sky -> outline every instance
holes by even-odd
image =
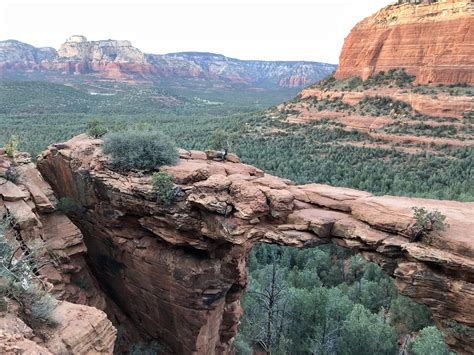
[[[279,60],[301,60],[337,63],[344,39],[355,24],[393,1],[389,0],[196,0],[127,0],[60,0],[50,1],[16,0],[0,0],[0,40],[15,39],[39,47],[47,46],[57,48],[71,35],[85,35],[89,40],[112,39],[128,39],[134,46],[147,53],[161,54],[185,51],[213,52],[240,59]]]

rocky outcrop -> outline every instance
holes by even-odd
[[[450,345],[461,354],[474,352],[474,344],[466,332],[457,332],[447,328],[447,320],[454,321],[466,331],[474,328],[474,315],[469,310],[474,309],[474,247],[473,238],[474,204],[387,196],[374,196],[365,192],[316,184],[297,186],[287,180],[269,175],[256,168],[240,163],[236,157],[226,162],[216,161],[206,153],[181,151],[181,159],[178,165],[161,169],[172,175],[179,192],[175,201],[169,205],[158,204],[150,185],[150,176],[136,173],[121,174],[109,168],[109,158],[101,153],[101,142],[81,135],[63,144],[49,147],[39,159],[38,167],[58,195],[75,201],[76,208],[71,217],[84,234],[91,266],[108,293],[142,331],[177,353],[230,353],[241,313],[239,298],[246,285],[246,258],[254,243],[263,242],[300,247],[309,247],[331,242],[358,251],[368,259],[376,262],[395,279],[399,290],[416,301],[430,307],[438,324],[448,332]],[[412,206],[423,206],[430,210],[437,209],[446,215],[449,227],[439,234],[433,234],[420,242],[410,243],[408,237],[414,223]]]
[[[116,335],[116,330],[108,319],[106,314],[96,308],[64,302],[60,302],[53,312],[52,317],[55,323],[54,327],[42,329],[42,338],[38,337],[32,329],[13,313],[2,314],[0,318],[0,354],[36,354],[40,355],[53,354],[113,354]]]
[[[187,85],[199,85],[199,82],[208,82],[218,85],[256,86],[264,89],[290,88],[301,87],[321,79],[335,70],[335,65],[315,62],[283,61],[245,61],[226,57],[219,54],[190,52],[161,55],[145,54],[125,40],[110,40],[88,41],[84,36],[76,35],[67,39],[57,52],[51,48],[37,48],[21,42],[12,40],[0,42],[0,78],[15,79],[19,76],[36,79],[60,81],[71,75],[76,75],[75,79],[96,77],[119,81],[139,81],[147,83],[166,80],[187,81]]]
[[[49,65],[53,68],[59,69],[66,73],[79,75],[96,72],[105,77],[118,80],[132,78],[135,76],[143,76],[151,72],[152,68],[148,63],[144,54],[138,49],[132,46],[131,42],[124,40],[111,40],[89,41],[83,36],[71,36],[61,46],[58,51],[58,57]]]
[[[317,88],[309,88],[301,91],[300,96],[303,99],[314,97],[320,100],[326,99],[329,100],[340,99],[345,103],[352,106],[356,105],[367,97],[389,97],[393,100],[400,101],[409,104],[413,110],[432,117],[454,117],[459,119],[463,118],[465,114],[474,112],[474,101],[471,96],[454,96],[446,94],[434,95],[427,95],[411,93],[404,89],[378,88],[370,89],[362,91],[341,91],[321,90]]]
[[[83,354],[89,353],[112,354],[116,335],[116,330],[103,311],[106,307],[105,297],[96,280],[90,273],[84,258],[87,249],[80,231],[58,207],[61,205],[54,195],[50,185],[45,182],[27,154],[19,153],[10,159],[0,148],[0,216],[2,220],[7,214],[13,218],[14,224],[9,233],[14,232],[17,240],[24,250],[34,250],[44,262],[36,272],[43,284],[48,286],[48,291],[60,301],[54,310],[52,318],[57,325],[50,328],[45,326],[40,330],[30,328],[17,317],[13,302],[9,308],[9,313],[0,314],[0,353],[5,354],[27,353],[32,354],[68,353]],[[43,337],[37,336],[39,331]]]
[[[472,16],[473,6],[471,0],[445,0],[441,1],[424,1],[417,4],[405,1],[389,5],[375,14],[357,24],[346,39],[340,57],[340,63],[335,77],[341,79],[354,76],[359,76],[366,79],[374,73],[395,68],[403,68],[409,73],[416,76],[418,83],[474,83],[473,59],[474,55],[474,17]]]

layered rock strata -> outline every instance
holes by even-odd
[[[469,0],[445,0],[425,2],[415,4],[407,2],[391,4],[357,24],[346,39],[340,57],[340,63],[335,77],[341,79],[356,76],[366,79],[371,75],[377,72],[397,68],[404,68],[408,73],[416,76],[417,82],[425,84],[432,83],[474,83],[474,29],[473,3]]]
[[[101,153],[101,140],[93,140],[81,135],[63,144],[49,147],[39,159],[38,168],[58,195],[75,200],[76,210],[73,219],[85,236],[90,265],[108,293],[143,332],[156,339],[175,353],[230,353],[242,311],[238,300],[247,283],[246,258],[254,243],[263,242],[305,248],[331,242],[358,251],[368,259],[378,263],[389,274],[393,276],[400,292],[431,308],[438,325],[447,331],[449,344],[460,353],[473,353],[474,345],[472,339],[447,327],[447,321],[455,321],[466,330],[474,329],[474,297],[474,203],[466,203],[386,196],[374,196],[366,192],[315,184],[297,186],[287,180],[269,175],[254,167],[240,163],[236,157],[226,162],[215,161],[204,152],[182,151],[179,165],[161,168],[172,176],[180,194],[170,206],[157,203],[150,184],[150,176],[137,173],[120,173],[111,169],[108,157]],[[439,234],[435,234],[411,244],[407,238],[414,223],[412,206],[423,206],[430,210],[437,209],[446,216],[449,227]]]
[[[80,231],[63,212],[58,209],[58,202],[50,186],[43,179],[27,154],[19,153],[13,157],[9,157],[0,149],[0,219],[10,215],[14,222],[11,230],[23,249],[36,250],[45,263],[37,271],[38,275],[51,293],[60,301],[52,314],[57,326],[51,328],[45,327],[40,331],[45,335],[41,338],[36,335],[37,329],[32,329],[25,324],[10,310],[16,308],[10,305],[8,314],[0,314],[0,353],[7,354],[30,353],[30,354],[71,353],[83,354],[88,353],[112,354],[117,331],[102,310],[106,308],[105,298],[95,279],[90,273],[84,258],[87,249]]]
[[[239,60],[212,53],[189,52],[160,55],[144,53],[125,40],[110,40],[88,41],[84,36],[76,35],[68,38],[57,51],[52,48],[39,48],[14,40],[0,41],[0,79],[16,79],[20,77],[37,80],[63,81],[73,74],[77,80],[85,77],[88,81],[95,77],[100,80],[106,79],[123,82],[140,82],[144,83],[183,80],[189,80],[189,85],[195,82],[209,82],[221,86],[237,85],[242,86],[258,86],[265,89],[290,88],[302,87],[319,80],[334,71],[336,66],[332,64],[300,61],[265,61]]]
[[[13,313],[3,314],[0,318],[0,354],[34,354],[39,355],[62,354],[113,354],[116,335],[116,330],[108,319],[105,313],[95,308],[63,301],[59,303],[53,312],[52,319],[56,322],[54,327],[42,329],[42,337],[38,337],[33,329],[28,326]]]

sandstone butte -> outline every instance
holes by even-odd
[[[26,158],[20,163],[22,155],[17,156],[21,177],[16,184],[0,180],[0,209],[14,211],[21,217],[19,226],[22,238],[28,242],[38,238],[52,240],[57,252],[64,255],[57,269],[51,269],[44,275],[54,286],[54,293],[64,301],[57,311],[64,316],[64,327],[75,322],[76,331],[63,334],[60,327],[53,336],[61,345],[37,343],[30,330],[10,325],[8,316],[2,319],[0,336],[14,332],[13,346],[39,346],[53,353],[67,341],[74,343],[67,349],[83,349],[97,353],[110,353],[115,331],[98,308],[106,310],[110,319],[116,319],[107,302],[114,302],[143,336],[156,339],[174,353],[229,354],[242,312],[239,299],[247,283],[246,258],[253,245],[262,242],[305,248],[331,243],[356,250],[366,258],[379,264],[394,280],[401,293],[432,309],[436,325],[446,332],[448,344],[459,354],[474,353],[474,343],[468,334],[474,330],[474,203],[467,203],[388,196],[374,196],[367,192],[316,184],[298,186],[287,180],[269,175],[254,167],[242,163],[233,154],[227,162],[214,161],[204,152],[181,150],[179,165],[161,168],[171,174],[180,192],[175,202],[167,206],[157,203],[150,185],[150,176],[136,173],[119,173],[111,169],[108,157],[101,153],[101,141],[80,135],[67,142],[50,146],[39,158],[37,165],[47,184]],[[437,209],[447,216],[448,228],[440,234],[433,234],[419,242],[409,243],[407,236],[413,222],[412,206],[423,206],[430,210]],[[70,219],[54,209],[55,198],[67,198],[76,205]],[[73,281],[79,274],[91,283],[89,294],[75,287]],[[3,155],[0,159],[0,176],[11,162]],[[456,321],[463,331],[455,332],[451,321]]]
[[[335,75],[337,79],[359,76],[366,80],[371,74],[395,68],[404,68],[408,73],[417,77],[416,81],[421,84],[436,83],[474,83],[473,59],[474,55],[474,18],[473,14],[474,4],[469,0],[442,0],[430,4],[427,0],[417,4],[411,4],[406,1],[400,1],[384,8],[356,25],[346,39],[340,57],[339,67]]]

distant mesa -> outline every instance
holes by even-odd
[[[127,40],[105,40],[91,41],[82,35],[71,35],[60,47],[57,51],[51,48],[42,49],[17,41],[0,41],[0,79],[39,79],[49,81],[62,81],[70,75],[86,79],[110,80],[122,82],[160,82],[164,80],[185,80],[207,82],[228,86],[236,85],[253,86],[266,89],[299,88],[319,80],[333,72],[337,67],[332,64],[297,61],[292,62],[274,61],[245,61],[226,57],[219,54],[194,52],[176,53],[161,55],[147,54],[135,47]]]

